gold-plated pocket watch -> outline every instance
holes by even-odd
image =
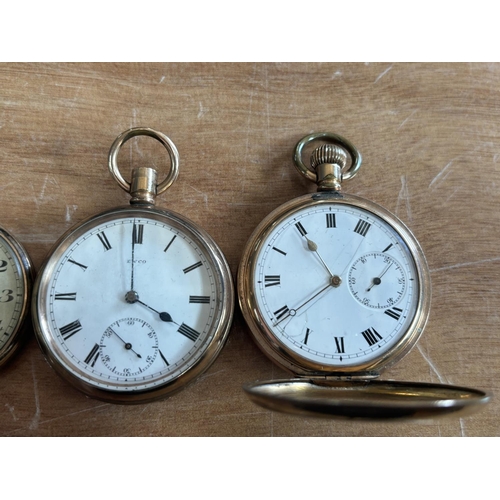
[[[208,369],[222,349],[230,329],[234,304],[234,291],[229,267],[223,254],[212,238],[190,220],[170,210],[154,208],[155,196],[170,187],[178,176],[178,153],[174,144],[166,135],[148,128],[134,128],[124,132],[114,141],[109,154],[109,170],[118,184],[131,195],[131,206],[115,208],[94,216],[75,226],[60,238],[39,273],[34,288],[32,305],[35,331],[41,348],[52,367],[64,378],[89,396],[115,403],[139,403],[156,400],[173,394]],[[156,170],[148,167],[134,168],[130,184],[123,178],[117,166],[118,151],[126,141],[138,135],[149,136],[159,141],[168,151],[171,165],[167,177],[158,185]]]
[[[467,413],[490,400],[486,393],[474,389],[432,384],[383,381],[375,380],[381,372],[402,358],[415,345],[425,326],[430,312],[431,286],[429,270],[421,247],[409,229],[393,214],[371,201],[341,191],[342,183],[356,175],[361,164],[361,155],[349,141],[335,134],[319,133],[305,136],[295,147],[294,162],[300,173],[318,185],[318,191],[290,201],[269,214],[254,231],[245,248],[238,271],[238,293],[241,310],[257,344],[268,357],[284,369],[296,375],[296,379],[252,383],[244,388],[253,401],[269,409],[307,415],[354,418],[382,418],[433,417],[457,412]],[[303,162],[303,152],[309,143],[324,143],[312,151],[310,168]]]
[[[23,344],[26,338],[26,331],[24,323],[29,310],[29,303],[31,296],[33,269],[31,261],[23,246],[10,234],[4,229],[0,227],[0,367],[8,362]]]

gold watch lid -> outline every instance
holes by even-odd
[[[450,385],[384,380],[353,380],[297,379],[258,382],[244,386],[245,391],[253,402],[267,409],[296,415],[357,420],[379,420],[425,419],[449,416],[449,417],[466,416],[477,411],[490,401],[491,397],[488,393],[475,389]]]

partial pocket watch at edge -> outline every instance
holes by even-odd
[[[154,208],[155,196],[170,187],[178,176],[178,152],[171,140],[164,134],[148,128],[134,128],[123,133],[114,141],[109,154],[109,168],[113,177],[131,196],[130,206],[111,209],[88,219],[72,228],[60,238],[39,273],[34,287],[32,312],[36,335],[41,348],[50,364],[62,377],[89,396],[113,403],[143,403],[172,395],[209,368],[220,352],[229,334],[234,309],[234,291],[229,267],[223,254],[212,238],[190,220],[170,210]],[[156,170],[148,167],[134,167],[130,183],[123,178],[117,166],[118,151],[127,140],[140,135],[149,136],[159,141],[168,151],[171,167],[165,179],[158,185]]]
[[[0,366],[6,364],[22,346],[26,338],[27,331],[25,327],[25,321],[29,311],[33,273],[33,266],[27,253],[20,243],[8,232],[0,226]]]
[[[479,390],[443,385],[374,380],[385,369],[402,358],[414,346],[424,329],[430,312],[431,296],[430,273],[421,247],[409,229],[394,215],[374,202],[342,192],[342,182],[353,177],[361,166],[361,155],[349,141],[335,134],[317,133],[304,137],[295,148],[294,162],[300,173],[318,185],[318,191],[290,201],[269,214],[253,232],[244,250],[238,272],[238,291],[240,307],[256,343],[268,357],[282,368],[295,375],[296,379],[250,383],[244,388],[253,401],[269,409],[314,416],[381,419],[434,417],[449,414],[467,414],[489,401],[489,395]],[[306,144],[322,142],[312,153],[310,167],[306,166],[302,157]]]

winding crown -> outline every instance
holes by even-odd
[[[313,169],[322,164],[333,164],[338,165],[342,169],[346,166],[347,162],[347,155],[343,148],[333,144],[324,144],[314,150],[311,156],[311,165]]]

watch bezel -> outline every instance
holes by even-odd
[[[301,196],[282,205],[269,214],[256,228],[247,242],[238,271],[237,284],[240,309],[257,344],[267,356],[285,370],[299,376],[351,376],[366,373],[379,373],[398,361],[408,353],[418,340],[424,329],[430,313],[431,293],[430,272],[422,248],[409,228],[396,216],[381,206],[369,200],[351,194],[324,192]],[[300,210],[310,208],[322,204],[341,204],[355,207],[369,212],[391,226],[407,246],[414,263],[418,278],[417,304],[414,317],[402,337],[392,346],[373,359],[339,369],[310,360],[298,355],[295,351],[279,340],[267,325],[259,308],[254,287],[257,261],[264,243],[274,228]]]
[[[74,226],[64,233],[54,245],[39,272],[33,288],[32,307],[33,324],[38,343],[48,362],[61,377],[88,396],[101,400],[114,403],[141,403],[155,401],[172,395],[191,383],[211,366],[221,351],[227,339],[232,322],[235,298],[230,268],[221,250],[209,234],[187,218],[173,211],[150,206],[142,207],[125,206],[113,208],[92,216]],[[166,382],[150,387],[136,390],[125,384],[116,384],[114,388],[105,388],[91,382],[92,377],[66,362],[64,356],[60,355],[61,350],[53,336],[49,324],[49,315],[46,307],[50,278],[61,258],[73,243],[91,229],[105,223],[130,217],[144,217],[164,222],[189,235],[203,250],[203,252],[210,260],[214,270],[218,274],[221,288],[217,294],[219,298],[217,305],[218,311],[214,318],[212,326],[213,331],[199,348],[205,350],[192,365],[186,366],[185,370]]]

